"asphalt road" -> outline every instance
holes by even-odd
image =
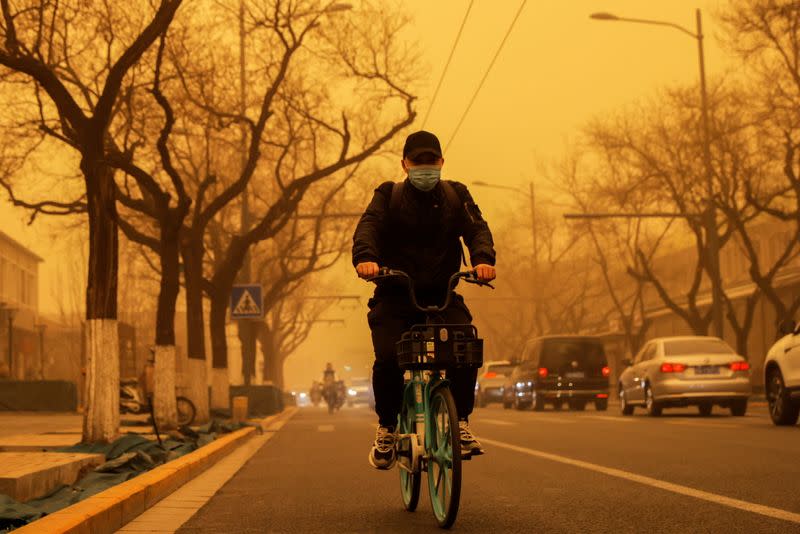
[[[622,418],[614,405],[606,412],[518,412],[493,406],[475,411],[471,424],[487,450],[487,455],[466,462],[460,511],[454,532],[715,532],[800,532],[800,428],[773,428],[763,407],[753,409],[745,418],[734,418],[718,408],[711,417],[701,417],[691,409],[668,411],[658,419],[639,414]],[[207,532],[437,532],[424,488],[417,512],[405,513],[400,502],[397,470],[378,472],[367,465],[367,455],[374,433],[374,416],[365,408],[353,408],[329,416],[323,409],[305,408],[290,421],[178,532],[192,533]]]

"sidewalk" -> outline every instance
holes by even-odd
[[[85,483],[84,475],[90,474],[89,478],[103,475],[94,474],[94,468],[103,463],[103,474],[107,466],[123,460],[137,461],[134,453],[124,453],[119,458],[107,463],[103,450],[92,448],[91,454],[76,454],[74,450],[67,452],[62,449],[80,443],[82,418],[80,414],[16,412],[0,415],[0,493],[11,496],[10,506],[15,502],[23,503],[49,493],[65,485],[70,487],[79,480]],[[207,467],[231,453],[260,427],[261,419],[251,420],[254,425],[227,433],[219,433],[211,442],[203,433],[193,453],[182,452],[180,458],[168,460],[176,444],[165,441],[167,461],[128,480],[96,494],[87,493],[87,497],[65,508],[63,503],[53,510],[48,510],[49,504],[40,509],[51,514],[28,525],[36,533],[47,524],[48,532],[83,532],[85,527],[91,525],[93,532],[111,532],[132,519],[179,486],[198,475]],[[121,421],[120,436],[131,433],[141,436],[138,440],[147,446],[156,439],[152,427],[146,424],[148,415],[133,416],[126,414]],[[132,503],[123,509],[123,501]],[[110,457],[117,458],[119,454],[115,453]],[[0,501],[7,499],[0,494]],[[113,493],[114,497],[103,497]],[[124,457],[135,456],[133,460]],[[126,490],[130,495],[122,495]]]

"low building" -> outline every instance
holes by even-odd
[[[42,379],[43,369],[43,348],[42,343],[44,328],[39,322],[38,296],[39,278],[39,265],[43,260],[33,252],[0,230],[0,378],[11,378],[21,380]]]

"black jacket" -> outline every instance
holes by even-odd
[[[446,294],[448,277],[460,270],[462,255],[459,237],[463,238],[469,250],[472,265],[495,264],[495,252],[492,236],[487,224],[465,185],[458,182],[450,182],[460,201],[458,207],[450,204],[440,182],[431,192],[421,192],[406,180],[402,189],[402,197],[396,212],[389,213],[393,182],[385,182],[376,189],[369,205],[358,223],[353,240],[353,266],[363,262],[377,262],[380,266],[405,271],[415,282],[418,297],[424,302],[436,302]],[[405,286],[388,280],[381,282],[376,290],[376,296],[402,294]]]

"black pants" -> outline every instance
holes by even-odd
[[[412,325],[425,323],[425,315],[410,307],[406,298],[378,297],[370,300],[368,318],[375,354],[372,379],[376,405],[376,410],[381,426],[395,426],[402,402],[404,386],[404,372],[398,367],[395,344],[403,333],[409,330]],[[450,369],[445,373],[451,384],[451,388],[460,420],[467,419],[473,410],[477,369]],[[471,324],[472,317],[462,298],[457,295],[450,307],[437,318],[437,322],[456,324]]]

